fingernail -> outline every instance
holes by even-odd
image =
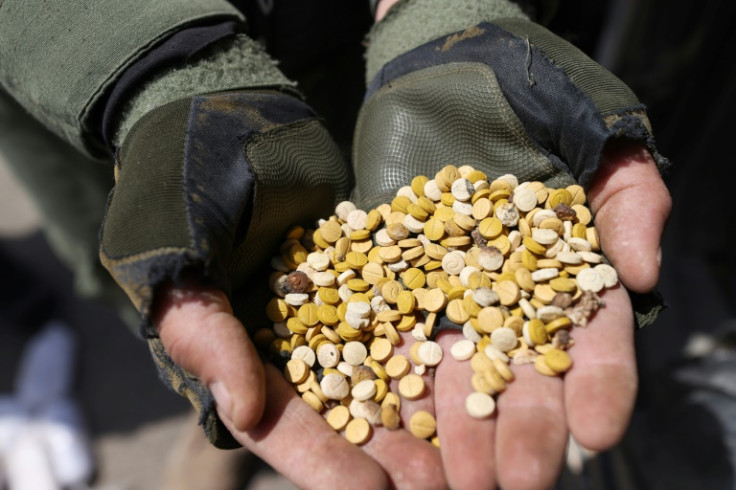
[[[223,382],[217,381],[210,384],[209,388],[215,400],[216,406],[218,413],[222,417],[232,420],[232,399],[229,392]]]
[[[660,246],[658,249],[656,258],[658,266],[661,266],[662,260],[662,249]]]

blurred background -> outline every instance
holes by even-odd
[[[626,81],[648,107],[660,151],[674,163],[665,176],[675,204],[663,241],[663,262],[660,288],[669,306],[656,323],[637,335],[641,389],[631,428],[621,445],[607,453],[595,456],[571,446],[569,465],[558,486],[573,489],[601,488],[622,489],[736,488],[736,269],[734,209],[736,173],[731,145],[734,129],[736,3],[724,1],[611,0],[603,2],[557,1],[549,27],[575,44]],[[29,186],[31,167],[8,162],[35,158],[58,192],[77,193],[110,174],[96,163],[80,161],[81,174],[54,173],[46,155],[65,155],[62,143],[43,140],[14,146],[14,152],[0,154],[0,290],[9,314],[0,315],[0,397],[14,398],[25,381],[18,372],[28,348],[51,320],[67,326],[75,345],[70,396],[77,404],[95,467],[88,486],[95,489],[214,488],[284,489],[293,487],[260,462],[241,451],[226,455],[207,447],[194,424],[187,402],[160,384],[146,347],[127,330],[132,318],[119,297],[108,297],[105,304],[81,298],[104,289],[105,280],[88,249],[59,246],[70,241],[53,225],[63,219],[49,189]],[[12,141],[28,122],[11,101],[0,101],[0,116],[12,115],[13,124],[0,128],[0,141]],[[74,225],[80,237],[94,233],[106,196],[98,194],[91,214],[80,211]],[[5,435],[0,406],[0,450]],[[278,2],[271,16],[278,18]]]

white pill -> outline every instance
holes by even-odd
[[[532,239],[538,243],[545,245],[551,245],[557,242],[559,238],[556,231],[550,229],[546,229],[534,228],[532,231]]]
[[[342,355],[344,360],[353,366],[361,365],[365,360],[367,356],[367,348],[362,342],[354,341],[350,341],[345,344],[343,348]]]
[[[350,394],[350,387],[346,377],[336,373],[331,373],[324,376],[320,383],[320,387],[325,397],[335,400],[341,400]]]
[[[535,271],[531,273],[531,277],[533,281],[538,282],[543,282],[554,278],[559,276],[559,270],[555,268],[543,268]]]
[[[489,394],[478,392],[472,392],[466,399],[466,412],[472,417],[478,419],[483,419],[489,417],[494,413],[496,404],[493,398]]]
[[[300,359],[305,362],[308,366],[313,367],[316,361],[316,355],[314,351],[310,347],[306,345],[302,345],[295,348],[292,353],[291,359]]]
[[[607,288],[614,287],[618,282],[618,278],[616,270],[611,266],[607,264],[599,264],[593,268],[600,276],[603,280],[604,286]]]
[[[309,295],[305,293],[290,293],[283,296],[286,303],[292,306],[300,306],[308,302],[309,298]]]
[[[476,351],[475,345],[472,341],[465,339],[456,342],[452,345],[450,353],[452,357],[456,360],[460,361],[464,361],[470,359]]]
[[[417,354],[422,363],[431,367],[439,364],[443,357],[443,351],[440,345],[433,341],[425,341],[419,348]]]
[[[595,268],[588,268],[582,270],[577,274],[576,278],[579,288],[584,291],[599,292],[604,288],[604,280]]]
[[[376,386],[375,381],[368,379],[362,381],[357,384],[352,388],[351,393],[353,399],[361,401],[365,401],[371,399],[375,396],[377,390]]]
[[[341,359],[340,349],[334,344],[330,342],[324,342],[317,348],[317,360],[320,366],[327,368],[337,367]]]
[[[491,332],[491,345],[499,350],[503,352],[508,352],[517,346],[517,337],[515,331],[508,327],[500,327]]]

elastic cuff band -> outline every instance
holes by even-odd
[[[368,36],[369,45],[367,51],[366,80],[368,84],[382,66],[402,54],[442,36],[461,31],[484,21],[488,22],[501,18],[519,18],[528,19],[519,6],[507,0],[458,0],[450,2],[443,0],[401,0],[390,8],[383,20],[375,24]]]

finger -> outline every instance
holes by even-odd
[[[447,488],[447,482],[443,470],[439,452],[431,443],[417,438],[406,429],[390,430],[378,427],[370,441],[363,446],[364,451],[383,467],[388,474],[393,486],[399,489],[408,489],[412,488],[421,489]]]
[[[661,259],[659,246],[662,232],[671,208],[671,198],[661,178],[650,153],[640,145],[623,144],[607,148],[603,163],[597,172],[588,194],[600,236],[602,248],[620,274],[621,281],[630,289],[636,292],[647,292],[657,284]]]
[[[430,443],[415,436],[409,432],[409,421],[412,415],[420,410],[425,410],[434,415],[433,392],[433,377],[426,373],[420,377],[424,380],[424,390],[419,398],[411,400],[401,396],[400,416],[404,426],[396,431],[378,427],[372,439],[362,448],[369,454],[387,471],[394,485],[398,488],[445,488],[447,484],[443,473],[439,451]],[[394,347],[393,356],[403,356],[409,361],[411,368],[408,374],[414,374],[415,363],[411,361],[410,346],[415,342],[409,333],[401,333],[399,343]],[[390,380],[389,385],[392,392],[399,394],[399,386],[400,378]]]
[[[552,487],[559,472],[564,458],[568,434],[564,409],[562,379],[555,377],[547,377],[537,372],[530,364],[512,367],[516,378],[498,398],[498,410],[495,451],[499,485],[503,488],[514,489],[544,489]]]
[[[604,296],[606,306],[599,309],[587,328],[576,328],[574,334],[575,344],[569,351],[574,360],[574,367],[564,376],[565,404],[568,416],[568,424],[575,439],[583,446],[595,450],[606,450],[620,440],[627,426],[633,409],[637,388],[636,364],[633,339],[634,329],[629,298],[622,286],[607,291]]]
[[[157,307],[154,321],[165,349],[174,362],[200,379],[211,391],[215,399],[218,412],[230,419],[240,431],[256,425],[262,414],[265,401],[265,387],[262,364],[242,324],[233,315],[228,299],[222,291],[192,286],[181,288],[166,287],[157,299]]]
[[[438,367],[435,378],[435,403],[442,461],[449,487],[466,489],[483,488],[493,488],[495,480],[495,435],[496,421],[495,416],[485,420],[474,419],[468,415],[465,406],[465,398],[474,391],[470,380],[473,374],[469,361],[457,361],[448,355],[453,344],[464,337],[457,332],[442,332],[437,339],[446,354],[442,362]]]
[[[363,488],[388,488],[388,480],[380,465],[356,446],[350,443],[330,428],[321,416],[303,401],[275,367],[269,365],[264,368],[268,390],[264,415],[259,424],[251,430],[241,432],[224,416],[223,422],[237,440],[301,488],[310,489],[339,488],[354,488],[357,481]]]
[[[428,368],[424,368],[424,373],[419,375],[422,379],[424,383],[424,388],[422,394],[415,399],[408,399],[401,394],[401,401],[400,414],[405,426],[408,431],[408,422],[413,414],[418,411],[423,410],[435,415],[434,402],[434,376],[430,373],[434,370]],[[411,346],[416,343],[410,333],[400,333],[401,340],[399,344],[395,346],[394,355],[398,355],[406,357],[409,361],[411,368],[408,374],[418,375],[415,369],[418,365],[412,358],[410,351]],[[400,378],[390,380],[390,388],[392,392],[400,394]]]

